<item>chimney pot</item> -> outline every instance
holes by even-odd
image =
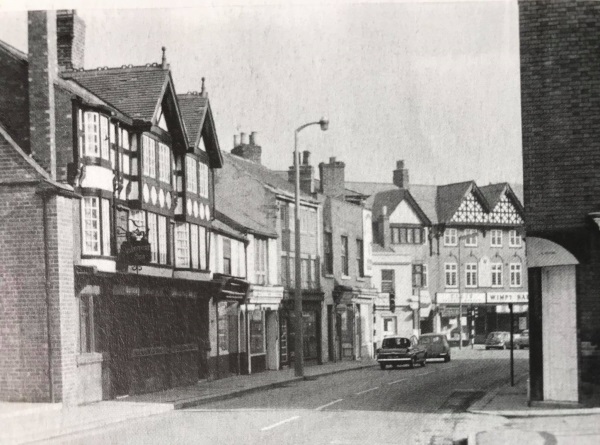
[[[240,134],[240,141],[242,145],[247,145],[248,141],[247,136],[247,134],[243,132],[241,133]]]
[[[257,145],[257,140],[256,135],[257,137],[257,133],[258,132],[254,131],[250,133],[249,139],[249,143],[252,145]]]
[[[398,160],[397,163],[397,167],[395,168],[399,169],[403,169],[404,167],[404,161],[402,160]]]
[[[336,162],[336,157],[330,157],[329,162],[330,160],[330,164],[335,164]]]

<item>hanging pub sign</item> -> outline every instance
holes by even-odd
[[[149,264],[151,260],[151,246],[148,240],[148,234],[137,230],[134,232],[127,232],[127,240],[121,244],[119,255],[119,262],[128,265],[142,265]]]

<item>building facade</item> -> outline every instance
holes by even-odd
[[[600,5],[592,1],[563,1],[559,2],[519,1],[521,68],[521,92],[524,181],[528,254],[530,300],[530,398],[533,403],[597,404],[600,381],[597,370],[600,363],[600,305],[596,294],[600,285],[599,266],[598,194],[600,183],[597,172],[600,161],[600,129],[597,124],[600,114],[600,100],[596,92],[600,83],[600,72],[598,68],[598,38],[600,26]]]
[[[213,172],[223,164],[204,81],[200,94],[177,96],[164,49],[161,62],[139,67],[83,70],[85,26],[74,11],[38,11],[29,13],[29,55],[0,42],[2,112],[1,123],[2,195],[18,211],[3,214],[2,251],[3,306],[12,308],[3,321],[9,346],[1,368],[5,379],[0,396],[3,400],[48,401],[76,404],[169,388],[239,372],[239,367],[223,367],[215,357],[219,335],[210,322],[222,318],[218,312],[224,305],[238,308],[247,296],[248,282],[231,274],[213,275],[214,264],[225,256],[210,246],[222,246],[224,241],[211,230],[214,213]],[[29,251],[15,255],[19,240],[29,238],[33,244]],[[20,210],[33,216],[25,226],[19,218]],[[232,238],[243,245],[246,240],[237,235]],[[40,268],[39,274],[31,274],[30,267]],[[239,360],[239,347],[230,361]]]

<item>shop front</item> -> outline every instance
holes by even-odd
[[[336,360],[356,360],[361,358],[373,356],[373,307],[378,294],[375,289],[344,286],[339,286],[334,287],[333,296],[335,307],[335,341],[337,353]]]
[[[303,313],[302,317],[303,335],[303,352],[305,361],[314,362],[321,364],[322,360],[321,340],[322,332],[321,328],[323,312],[323,306],[324,296],[322,292],[314,291],[316,292],[303,291]],[[282,309],[280,313],[280,367],[292,366],[295,355],[295,321],[294,300],[291,298],[282,299]]]
[[[241,360],[242,364],[241,372],[249,374],[269,370],[278,370],[280,358],[279,345],[279,309],[283,295],[283,287],[259,286],[253,284],[246,303],[241,306],[242,348]]]

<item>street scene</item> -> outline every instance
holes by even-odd
[[[405,1],[357,4],[349,2],[248,4],[207,2],[104,4],[100,7],[40,2],[0,9],[0,443],[141,444],[167,443],[380,444],[583,444],[600,442],[600,273],[600,109],[599,82],[600,2],[592,0]]]

